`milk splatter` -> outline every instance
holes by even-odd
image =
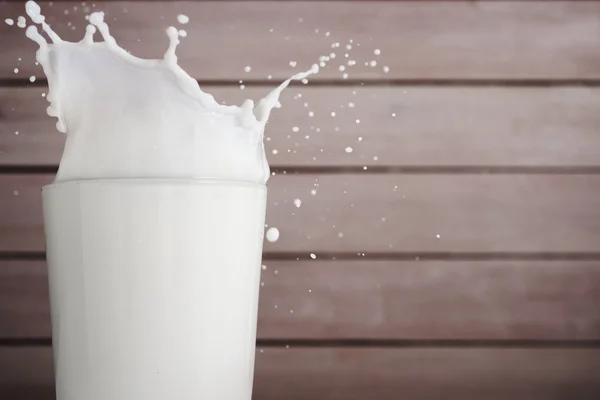
[[[203,178],[225,179],[265,184],[270,174],[263,143],[264,131],[271,109],[281,107],[278,100],[282,91],[294,80],[302,80],[319,71],[317,65],[286,80],[255,104],[252,100],[245,100],[241,106],[225,106],[218,103],[213,96],[201,90],[197,82],[177,64],[176,50],[182,35],[175,27],[169,27],[166,32],[169,39],[169,45],[162,59],[141,59],[132,55],[119,46],[111,34],[102,12],[90,13],[85,35],[80,42],[63,41],[46,23],[37,3],[29,0],[26,4],[26,12],[35,24],[41,25],[43,32],[51,39],[49,44],[35,26],[30,26],[25,34],[39,45],[36,57],[48,79],[48,115],[57,118],[57,129],[68,137],[55,181],[101,178]],[[104,41],[93,41],[97,30]]]
[[[10,26],[13,26],[14,24],[14,20],[10,18],[6,18],[5,21],[6,24]]]
[[[270,227],[267,231],[265,237],[266,235],[266,239],[270,242],[275,242],[279,239],[280,235],[278,228],[274,227]]]
[[[179,14],[177,17],[177,21],[181,24],[187,24],[189,22],[189,18],[188,16],[183,14]]]

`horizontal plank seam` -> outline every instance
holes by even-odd
[[[217,0],[220,2],[229,2],[254,1],[280,3],[283,1],[290,2],[298,1],[307,2],[319,2],[323,0]],[[404,2],[415,1],[413,0],[329,0],[327,1],[342,2],[363,2],[367,1],[390,2]],[[182,2],[213,2],[216,0],[176,0]],[[164,0],[128,0],[128,1],[151,2],[155,2],[166,1]],[[3,2],[10,3],[20,3],[24,0],[3,0]],[[73,0],[59,0],[54,3],[66,3],[73,2]],[[442,1],[456,2],[460,2],[471,1],[469,0],[443,0]],[[102,2],[121,2],[125,0],[102,0]],[[47,0],[40,0],[37,2],[42,4],[49,1]],[[432,2],[441,0],[418,0],[424,2],[428,1]],[[564,0],[552,0],[555,1],[566,1]]]
[[[285,347],[308,348],[331,347],[380,348],[384,347],[389,348],[538,348],[542,349],[553,348],[600,348],[600,340],[549,340],[527,339],[501,340],[494,339],[490,340],[470,339],[381,339],[303,339],[292,338],[288,339],[258,339],[255,344],[259,347],[274,348]],[[39,338],[0,338],[0,347],[47,347],[52,345],[52,339],[47,337]]]
[[[467,175],[476,174],[510,174],[521,175],[525,174],[550,175],[581,175],[600,174],[600,166],[459,166],[402,166],[372,165],[366,164],[367,170],[362,166],[288,166],[271,166],[273,172],[284,174],[395,174],[463,174]]]
[[[565,79],[561,78],[553,79],[456,79],[452,78],[428,79],[349,79],[345,80],[329,79],[315,79],[307,83],[293,82],[288,86],[293,87],[358,87],[362,86],[369,87],[402,87],[406,86],[429,87],[519,87],[527,88],[534,87],[600,87],[600,79],[593,78],[579,79],[581,78]],[[27,87],[47,87],[47,79],[41,79],[31,82],[27,79],[12,78],[0,78],[0,88]],[[196,80],[201,87],[240,87],[240,78],[232,79]],[[258,87],[275,87],[281,79],[265,80],[248,79],[243,81],[243,85],[247,88]]]
[[[600,260],[600,252],[320,252],[316,251],[317,260],[324,261],[362,261],[366,260],[397,261],[596,261]],[[262,260],[267,261],[309,261],[313,260],[310,254],[315,250],[303,252],[276,252],[272,251],[263,253]],[[0,256],[0,261],[43,261],[47,258],[45,252],[39,251],[26,252],[22,251],[1,251]]]
[[[367,163],[362,166],[293,166],[271,165],[271,171],[277,174],[290,175],[302,175],[323,174],[335,175],[346,174],[350,175],[361,174],[401,174],[424,175],[445,175],[449,174],[464,175],[591,175],[600,175],[600,166],[470,166],[466,165],[426,166],[406,166],[372,165]],[[58,165],[0,165],[0,174],[55,174],[58,169]]]

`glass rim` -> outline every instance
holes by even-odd
[[[244,187],[249,187],[266,189],[268,185],[260,183],[232,179],[218,178],[204,178],[166,177],[146,177],[144,178],[95,178],[73,179],[61,181],[55,181],[43,186],[41,190],[47,190],[64,186],[77,185],[111,184],[137,184],[141,185],[146,184],[161,184],[177,186],[192,184],[211,186],[209,185],[221,186]]]

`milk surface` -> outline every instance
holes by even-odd
[[[52,43],[47,42],[34,25],[27,28],[27,36],[39,44],[37,59],[42,66],[49,82],[48,100],[50,104],[48,114],[57,118],[57,130],[66,133],[67,138],[56,181],[102,178],[216,178],[265,184],[268,179],[269,171],[263,144],[264,129],[272,109],[277,106],[280,93],[293,80],[300,80],[319,70],[316,64],[310,70],[293,76],[256,103],[248,99],[240,107],[221,105],[209,94],[202,91],[195,80],[178,66],[176,52],[181,32],[172,26],[166,30],[171,43],[162,59],[150,60],[137,58],[119,47],[110,33],[102,12],[95,12],[90,15],[85,37],[77,43],[64,41],[47,25],[38,5],[30,0],[26,5],[26,11],[33,22],[40,25]],[[93,41],[97,30],[102,37],[102,42]]]

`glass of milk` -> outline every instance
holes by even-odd
[[[161,179],[94,179],[53,183],[43,188],[43,201],[50,289],[57,398],[61,400],[158,400],[171,399],[250,400],[252,391],[261,257],[265,215],[266,185],[219,180]]]
[[[270,175],[263,144],[264,130],[271,110],[278,105],[279,94],[293,80],[301,80],[318,71],[316,64],[309,71],[295,74],[256,103],[248,99],[239,106],[224,106],[199,88],[197,82],[178,66],[176,52],[180,33],[173,27],[166,29],[170,44],[162,59],[143,61],[118,46],[100,12],[92,13],[82,42],[65,42],[47,25],[38,5],[30,0],[25,8],[34,25],[27,27],[26,35],[40,45],[36,57],[49,81],[48,114],[57,118],[57,129],[66,134],[66,143],[55,182],[42,189],[52,316],[57,400],[251,400],[252,390],[261,258],[265,221],[266,183]],[[99,34],[103,41],[93,41]]]

